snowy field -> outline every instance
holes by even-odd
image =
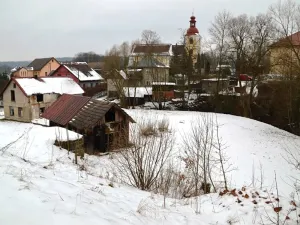
[[[296,136],[266,124],[244,118],[227,115],[218,114],[217,119],[220,126],[220,135],[227,146],[226,152],[237,169],[230,173],[230,188],[237,188],[236,192],[221,196],[217,193],[200,197],[199,202],[200,213],[195,213],[195,199],[167,199],[167,207],[163,208],[163,197],[127,186],[119,184],[111,180],[110,156],[87,156],[80,163],[85,165],[86,169],[82,171],[79,166],[74,165],[74,155],[53,145],[54,141],[58,136],[62,141],[68,136],[64,129],[46,127],[30,124],[4,121],[0,121],[0,224],[29,225],[52,224],[87,224],[198,224],[202,225],[213,224],[217,225],[234,224],[262,224],[267,214],[272,218],[276,217],[272,204],[275,200],[274,178],[274,171],[277,175],[278,189],[280,193],[281,218],[285,220],[287,213],[289,218],[285,224],[296,224],[296,219],[300,213],[298,198],[293,203],[290,194],[294,191],[292,177],[300,177],[299,173],[291,166],[284,159],[286,149],[294,149],[296,144],[300,144],[300,139]],[[141,110],[126,110],[137,122],[146,119],[168,118],[176,139],[174,152],[180,155],[183,146],[181,139],[183,135],[189,132],[192,121],[201,113],[193,112],[184,112]],[[75,140],[81,136],[73,132],[68,132],[69,138]],[[264,179],[263,188],[260,188],[259,177],[262,170]],[[241,202],[237,202],[238,197]]]

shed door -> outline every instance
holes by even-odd
[[[105,130],[104,126],[99,126],[99,125],[95,127],[94,128],[94,149],[101,152],[106,152],[106,145]]]

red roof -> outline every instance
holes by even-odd
[[[287,47],[291,45],[294,46],[300,46],[300,31],[298,32],[297,32],[287,37],[280,39],[279,41],[272,44],[271,47],[282,47],[287,46]]]
[[[57,124],[64,126],[72,119],[87,102],[92,98],[88,97],[80,96],[75,95],[63,94],[60,98],[51,105],[51,107],[47,108],[43,114],[42,113],[42,117],[51,121]]]
[[[188,36],[192,35],[199,34],[199,32],[197,28],[196,27],[196,18],[195,16],[191,16],[190,19],[190,27],[187,31],[186,35]]]

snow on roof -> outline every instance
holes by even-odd
[[[49,77],[45,78],[41,78],[39,79],[31,78],[16,78],[15,80],[23,90],[27,96],[28,96],[35,94],[45,94],[49,93],[66,94],[83,94],[84,92],[82,88],[72,79],[67,77]]]
[[[86,75],[81,71],[74,67],[68,66],[65,65],[66,68],[76,77],[81,81],[85,81],[98,80],[103,80],[103,79],[95,70],[91,69],[92,70],[88,72],[88,76]]]
[[[124,79],[125,79],[126,81],[127,77],[126,73],[122,70],[120,70],[119,73],[123,78]]]
[[[135,97],[142,98],[146,95],[152,95],[152,87],[124,87],[123,90],[126,97]]]
[[[88,81],[103,80],[102,76],[93,69],[89,67],[87,63],[85,62],[77,62],[73,63],[69,63],[63,64],[65,67],[67,69],[76,77],[81,81]]]
[[[171,82],[152,82],[152,85],[177,85],[175,83]]]

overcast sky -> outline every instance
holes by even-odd
[[[124,41],[131,41],[140,37],[141,32],[145,29],[155,30],[161,37],[163,42],[175,44],[180,38],[180,28],[185,29],[189,27],[189,19],[193,10],[197,20],[197,26],[201,35],[205,37],[211,22],[217,13],[225,9],[229,10],[235,14],[244,13],[251,15],[266,11],[270,4],[277,2],[277,0],[25,0],[0,0],[0,61],[19,60],[30,60],[40,57],[60,57],[73,56],[79,52],[93,51],[97,53],[102,54],[114,44],[118,44]]]

